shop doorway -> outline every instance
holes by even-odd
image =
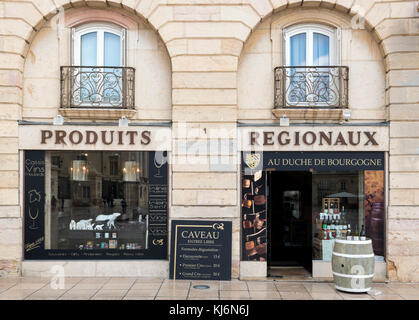
[[[268,254],[267,258],[268,262],[268,275],[277,277],[291,275],[310,276],[312,269],[312,178],[311,172],[293,171],[267,171],[268,200]]]

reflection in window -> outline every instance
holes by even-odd
[[[87,250],[100,249],[138,250],[147,248],[148,208],[148,179],[147,175],[148,161],[147,152],[94,152],[84,153],[51,151],[46,153],[46,162],[51,164],[47,167],[45,180],[47,193],[51,198],[51,206],[46,209],[45,249]]]
[[[312,183],[313,237],[313,251],[314,259],[330,261],[334,239],[339,238],[346,239],[347,235],[360,237],[365,230],[365,236],[372,239],[375,256],[384,256],[384,171],[355,171],[353,172],[314,172],[312,176]]]

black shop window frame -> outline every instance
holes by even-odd
[[[268,237],[269,226],[266,216],[268,210],[267,205],[267,195],[266,191],[267,187],[266,174],[267,171],[279,171],[334,172],[336,173],[348,171],[383,171],[383,197],[385,197],[385,189],[387,188],[385,180],[385,153],[381,151],[364,152],[360,151],[349,152],[345,151],[286,151],[282,152],[274,151],[263,152],[251,151],[241,151],[241,220],[242,224],[241,231],[241,261],[266,261],[268,252],[266,244]],[[374,246],[377,255],[385,256],[385,226],[383,225],[383,234],[382,244],[378,244]],[[258,222],[265,221],[257,230],[247,231],[254,227],[253,223],[249,223],[248,219],[256,216],[263,217]],[[257,195],[248,199],[249,188],[253,190],[252,183],[258,190]],[[370,198],[366,197],[370,211],[375,210]],[[379,217],[384,221],[385,217],[385,209],[383,208],[382,216]],[[327,161],[330,159],[334,160],[331,162]],[[377,246],[380,250],[376,250]],[[370,237],[367,231],[367,236]]]
[[[135,250],[119,249],[86,249],[80,250],[74,249],[45,249],[45,207],[46,201],[51,201],[51,196],[45,194],[45,150],[25,150],[23,167],[24,179],[24,260],[119,260],[144,259],[167,260],[168,256],[168,168],[168,163],[159,164],[155,161],[156,157],[163,158],[165,152],[148,151],[149,161],[148,173],[149,177],[149,183],[148,204],[149,208],[148,249]],[[157,208],[150,204],[157,202],[161,205]],[[96,231],[92,230],[92,237]]]

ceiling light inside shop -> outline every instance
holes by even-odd
[[[139,163],[136,161],[126,161],[124,162],[123,173],[123,181],[128,182],[137,182],[139,179],[140,170],[139,167]]]
[[[87,161],[83,160],[73,160],[72,163],[72,167],[70,168],[71,174],[71,179],[74,181],[88,181],[88,166]]]

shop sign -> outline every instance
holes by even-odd
[[[253,153],[247,152],[243,152],[242,158],[244,171],[267,170],[300,171],[340,171],[363,170],[384,170],[384,152],[257,152]]]
[[[167,127],[162,127],[134,126],[125,128],[112,126],[84,126],[80,125],[76,126],[57,126],[21,125],[19,128],[19,145],[20,149],[57,150],[117,150],[121,151],[134,149],[147,151],[162,150],[170,150],[171,142],[171,129]]]
[[[268,127],[258,128],[244,127],[240,128],[241,144],[240,149],[246,151],[250,150],[269,151],[293,151],[297,150],[312,151],[318,150],[323,151],[387,151],[388,147],[388,127],[367,127],[343,126],[341,127]]]
[[[232,221],[212,221],[190,220],[172,220],[170,270],[170,279],[209,280],[231,280],[231,255],[232,225]]]

